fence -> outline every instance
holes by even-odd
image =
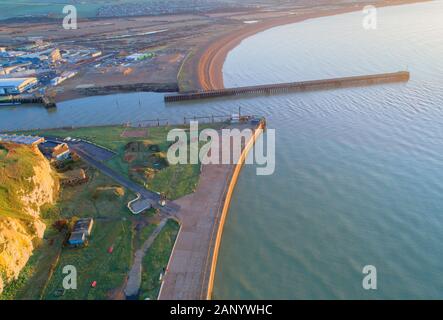
[[[190,121],[197,121],[200,123],[217,123],[224,122],[232,120],[232,115],[223,114],[221,115],[207,115],[205,116],[199,115],[183,117],[182,120],[178,120],[178,118],[173,120],[164,118],[150,119],[139,120],[135,121],[129,121],[117,123],[113,123],[100,125],[78,126],[64,126],[45,128],[40,128],[28,129],[30,128],[7,130],[0,130],[0,132],[5,133],[27,132],[57,130],[70,130],[87,128],[94,127],[101,128],[99,127],[121,126],[130,128],[145,127],[156,127],[174,125],[185,125],[190,123]],[[258,116],[252,115],[244,115],[241,117],[253,118]]]

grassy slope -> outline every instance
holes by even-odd
[[[95,170],[89,170],[90,179],[88,184],[64,189],[57,205],[48,212],[46,218],[53,221],[59,218],[84,217],[95,217],[95,224],[88,248],[76,249],[62,248],[60,258],[56,251],[47,246],[38,251],[29,266],[30,274],[24,274],[28,280],[21,280],[16,298],[37,299],[44,293],[44,299],[107,299],[111,291],[122,286],[130,266],[134,250],[146,240],[156,226],[152,224],[146,226],[136,238],[130,222],[126,220],[128,214],[126,203],[135,196],[126,192],[124,196],[118,197],[110,190],[97,192],[98,188],[113,186],[113,182]],[[144,258],[144,268],[141,298],[156,298],[160,287],[159,276],[168,261],[179,227],[175,221],[169,221]],[[44,132],[33,132],[34,134],[55,135],[62,137],[72,137],[83,138],[117,151],[118,155],[108,165],[123,173],[129,169],[123,160],[124,148],[127,143],[137,139],[120,137],[124,127],[99,127],[68,130],[52,130]],[[159,172],[151,182],[150,187],[156,190],[165,192],[173,199],[193,191],[198,181],[199,173],[199,165],[179,165],[169,167]],[[62,297],[57,296],[57,291],[62,288],[63,267],[69,264],[74,265],[78,272],[78,289],[66,292]],[[166,136],[170,128],[166,127],[149,128],[149,137],[150,143],[158,144],[163,152],[168,146]],[[48,269],[55,268],[54,273],[51,279],[47,281]],[[106,250],[113,245],[115,250],[110,255]],[[97,281],[97,288],[91,288],[91,281]],[[54,235],[55,242],[60,241]],[[58,264],[54,265],[59,257]]]
[[[32,151],[31,147],[19,145],[15,145],[0,143],[0,217],[10,217],[22,219],[30,219],[27,215],[22,212],[21,202],[16,194],[22,190],[26,192],[33,190],[33,183],[27,179],[35,174],[34,173],[33,166],[40,161],[43,161],[37,154]]]
[[[137,241],[133,241],[134,233],[129,219],[132,218],[126,206],[127,202],[136,196],[126,191],[123,196],[117,196],[113,190],[114,182],[94,169],[87,172],[90,179],[87,184],[63,189],[58,202],[56,206],[49,208],[42,215],[48,227],[42,246],[37,249],[18,279],[8,286],[0,299],[106,299],[111,291],[122,286],[132,262],[134,247],[139,245],[145,241],[155,228],[155,224],[149,224],[140,231]],[[60,250],[65,234],[56,232],[51,226],[56,219],[73,217],[95,217],[95,224],[89,246],[83,249],[76,249],[64,248]],[[55,293],[61,287],[63,276],[62,272],[63,266],[71,264],[77,267],[79,285],[78,290],[66,292],[64,296],[57,297]],[[29,170],[31,163],[36,160],[29,156],[29,151],[19,147],[13,157],[5,150],[0,150],[0,163],[4,164],[0,170],[6,168],[6,164],[11,163],[16,170],[18,165],[25,164]],[[2,185],[10,186],[5,179],[7,175],[2,174]],[[92,289],[90,285],[93,280],[98,282],[97,288]],[[107,252],[110,246],[115,247],[112,255]],[[169,252],[165,252],[166,258],[170,257]],[[48,279],[53,270],[53,276]]]
[[[128,162],[124,161],[125,147],[129,142],[140,141],[144,141],[150,144],[155,144],[159,146],[161,152],[166,153],[170,144],[166,139],[168,132],[173,128],[169,126],[155,127],[150,127],[147,138],[126,138],[121,136],[126,128],[119,126],[105,126],[103,127],[93,127],[73,129],[36,131],[28,132],[26,134],[33,134],[66,137],[80,138],[88,140],[113,150],[117,152],[117,156],[107,162],[107,165],[114,170],[132,179],[139,184],[145,184],[147,188],[157,192],[164,192],[169,199],[176,199],[193,192],[198,182],[200,171],[200,165],[172,165],[158,172],[151,181],[139,179],[135,179],[134,175],[130,175],[130,167]],[[200,130],[207,128],[219,128],[223,125],[218,123],[210,125],[206,124],[198,126]],[[129,129],[130,130],[137,130],[137,128]],[[186,129],[187,127],[179,126]],[[149,163],[149,161],[144,162]]]
[[[17,191],[28,191],[33,189],[32,183],[27,179],[34,175],[33,166],[40,161],[44,161],[31,147],[20,145],[15,145],[4,143],[0,145],[0,218],[5,217],[17,218],[23,220],[31,219],[29,216],[23,213],[23,209],[21,205],[21,201],[17,195]],[[36,250],[26,266],[22,271],[18,279],[12,282],[6,286],[4,292],[0,295],[0,299],[13,299],[21,289],[35,273],[40,260],[46,262],[50,256],[54,254],[54,250],[47,250],[47,246],[43,246]],[[30,291],[36,287],[29,287]],[[48,232],[44,235],[47,237]],[[41,282],[36,283],[41,285]]]
[[[110,221],[97,221],[90,238],[89,245],[85,248],[71,249],[73,248],[65,248],[52,278],[45,293],[45,299],[104,299],[108,298],[109,292],[121,286],[128,272],[132,256],[132,241],[131,222],[122,220],[118,222]],[[62,289],[62,283],[65,276],[62,271],[65,265],[73,265],[77,270],[77,290],[67,290],[63,296],[56,295],[57,290]],[[115,247],[112,255],[107,251],[110,246]],[[97,281],[97,287],[92,289],[91,284],[93,281]]]

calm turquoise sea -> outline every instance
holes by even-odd
[[[302,23],[274,28],[245,40],[229,56],[224,67],[225,85],[230,86],[324,78],[347,75],[408,70],[412,73],[410,83],[279,96],[260,101],[255,108],[268,111],[269,126],[277,130],[277,173],[268,177],[257,177],[253,168],[246,167],[241,176],[228,219],[222,244],[215,285],[215,298],[326,299],[352,299],[443,298],[443,21],[443,1],[387,8],[378,10],[378,30],[369,31],[362,29],[362,12],[311,20]],[[366,265],[375,265],[378,275],[378,290],[368,291],[362,289],[362,268]]]

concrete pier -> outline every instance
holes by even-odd
[[[190,100],[194,100],[214,98],[228,96],[233,96],[249,94],[271,94],[296,91],[321,90],[345,87],[374,85],[383,83],[406,82],[410,79],[410,73],[407,71],[400,71],[400,72],[358,76],[328,79],[297,82],[276,84],[262,85],[223,89],[206,91],[188,92],[165,96],[165,102],[172,102]]]

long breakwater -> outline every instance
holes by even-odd
[[[366,86],[386,83],[405,82],[409,81],[410,75],[409,71],[400,71],[400,72],[358,76],[334,78],[330,79],[316,80],[297,82],[251,86],[204,91],[188,92],[164,96],[165,102],[172,102],[190,100],[194,100],[251,94],[272,94],[297,91],[321,90],[357,86]]]

